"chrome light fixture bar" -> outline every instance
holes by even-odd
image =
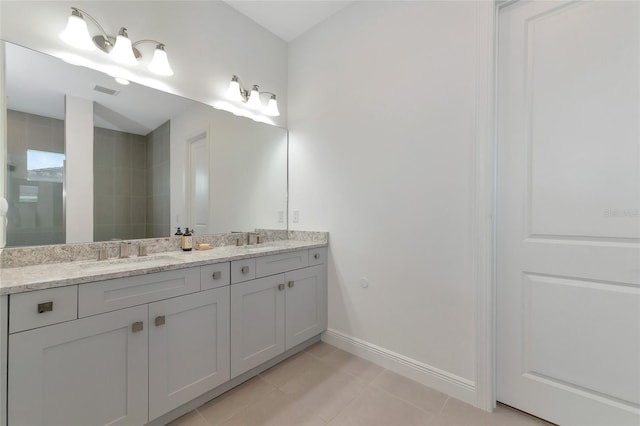
[[[272,116],[279,116],[280,114],[277,105],[276,95],[272,92],[260,91],[259,86],[254,84],[250,90],[248,90],[243,88],[237,75],[233,75],[225,96],[230,100],[245,103],[248,108],[262,111],[264,114]],[[271,95],[266,106],[261,103],[260,96],[264,94]]]
[[[70,45],[83,50],[93,50],[97,48],[106,53],[117,62],[127,65],[136,65],[143,56],[135,46],[144,43],[154,43],[156,46],[153,57],[147,68],[152,72],[164,76],[170,76],[174,74],[169,64],[164,44],[155,40],[142,40],[132,43],[128,36],[126,28],[121,27],[116,37],[109,36],[97,20],[83,10],[72,6],[72,12],[65,29],[60,35],[61,39]],[[101,33],[92,38],[89,32],[85,19],[85,17],[95,24]]]

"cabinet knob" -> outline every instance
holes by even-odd
[[[131,327],[133,333],[138,332],[139,332],[143,330],[143,322],[141,321],[137,321],[139,322],[134,322]]]
[[[294,281],[290,281],[289,280],[288,285],[289,288],[293,288],[294,286]]]
[[[165,324],[165,316],[163,315],[161,316],[157,316],[154,321],[155,322],[155,326],[161,326]]]
[[[51,312],[53,309],[53,301],[51,301],[47,302],[39,303],[37,306],[37,310],[38,314],[41,314],[47,312]]]
[[[313,257],[314,257],[314,259],[318,260],[320,258],[320,254],[319,253],[315,253]]]
[[[213,272],[212,276],[213,280],[217,280],[220,279],[222,274],[221,271],[217,271]]]
[[[285,285],[283,284],[279,284],[278,286],[278,290],[282,291],[283,289],[284,291]]]
[[[243,266],[241,269],[241,273],[245,274],[249,273],[249,266]]]

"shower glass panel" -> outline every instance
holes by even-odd
[[[64,120],[8,109],[7,114],[7,197],[9,205],[7,232],[7,246],[10,247],[65,243],[63,186],[64,178]]]

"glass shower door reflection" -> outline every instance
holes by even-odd
[[[8,158],[7,177],[7,200],[9,205],[7,229],[7,247],[65,243],[63,190],[64,174],[64,121],[56,119],[12,110],[7,111],[7,154]]]

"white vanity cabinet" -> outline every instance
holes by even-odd
[[[276,274],[231,285],[231,377],[235,377],[257,366],[279,354],[319,334],[326,329],[327,296],[323,265],[308,267],[308,250],[300,251],[256,258],[256,275]]]
[[[231,377],[235,377],[284,352],[285,345],[284,324],[285,317],[284,278],[282,274],[231,285]]]
[[[322,332],[327,328],[327,298],[326,287],[323,283],[323,267],[318,265],[293,271],[286,273],[284,279],[286,283],[285,318],[285,351]]]
[[[6,395],[7,416],[0,419],[0,426],[32,426],[64,425],[70,426],[163,424],[191,410],[197,401],[203,402],[220,394],[310,344],[327,326],[326,247],[244,258],[206,265],[13,294],[0,297],[0,308],[8,311],[0,320],[3,329],[0,341],[7,342],[7,372],[0,396]],[[4,380],[5,373],[0,365],[0,376]]]
[[[68,426],[113,425],[139,425],[147,422],[148,338],[146,323],[148,306],[144,305],[13,334],[9,335],[8,425],[14,426],[64,425]],[[133,324],[143,324],[141,328]]]
[[[9,335],[8,426],[39,425],[143,425],[229,380],[229,285],[200,292],[201,268],[197,267],[84,284],[79,286],[78,310],[81,318]],[[33,298],[35,302],[41,300],[37,291],[15,295],[16,299]],[[16,308],[32,311],[35,305],[22,302]],[[44,291],[51,293],[68,292],[69,286]],[[127,307],[126,301],[137,306]],[[10,296],[10,310],[14,308]],[[53,310],[55,314],[57,306],[54,301]]]
[[[229,286],[214,289],[149,304],[149,420],[156,418],[216,387],[229,380]]]

